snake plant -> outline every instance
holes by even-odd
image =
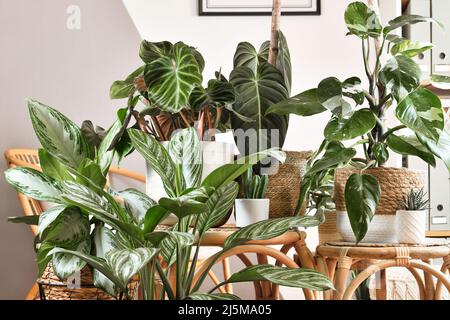
[[[411,189],[407,196],[404,196],[402,206],[405,210],[410,211],[421,211],[427,209],[429,202],[429,201],[425,192],[423,188],[419,189],[421,190],[417,190]]]

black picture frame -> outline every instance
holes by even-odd
[[[273,14],[270,12],[225,12],[227,11],[221,12],[205,12],[203,9],[203,4],[205,0],[198,0],[199,16],[269,16]],[[298,11],[282,12],[281,14],[284,16],[321,16],[321,0],[315,0],[317,4],[315,11]]]

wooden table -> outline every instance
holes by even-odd
[[[438,242],[417,246],[397,244],[361,244],[357,246],[353,243],[333,242],[318,246],[316,252],[317,270],[329,276],[334,283],[336,291],[329,291],[324,293],[324,299],[345,300],[350,300],[358,287],[367,279],[375,273],[380,273],[380,285],[376,291],[377,300],[386,300],[386,269],[393,267],[404,267],[414,276],[419,288],[421,300],[440,300],[443,285],[450,293],[450,279],[446,274],[450,269],[450,248],[448,243]],[[362,271],[351,282],[347,287],[346,285],[351,268]],[[433,269],[432,260],[441,258],[444,260],[441,270]],[[418,271],[423,270],[423,278]],[[433,278],[437,279],[436,285]]]
[[[235,256],[239,259],[248,267],[253,265],[251,259],[249,259],[248,254],[256,254],[257,260],[257,264],[268,264],[268,258],[274,258],[276,266],[286,266],[292,268],[297,268],[301,267],[314,269],[315,265],[313,255],[306,245],[305,241],[306,237],[306,233],[302,231],[290,231],[279,237],[268,240],[260,241],[251,241],[243,245],[234,248],[228,251],[218,259],[215,263],[222,263],[224,268],[224,278],[227,279],[232,275],[225,262],[231,257]],[[222,247],[227,237],[239,229],[233,226],[223,226],[225,227],[210,229],[202,241],[202,247]],[[280,298],[279,291],[279,286],[265,281],[258,281],[254,283],[256,298],[258,300],[276,300]],[[195,283],[207,267],[211,260],[207,258],[200,266],[193,283]],[[318,294],[308,289],[303,289],[306,300],[314,300],[318,298]],[[288,253],[293,247],[297,255],[296,259],[288,256]],[[224,288],[226,293],[232,293],[232,286],[229,285]],[[270,246],[281,246],[280,251]]]

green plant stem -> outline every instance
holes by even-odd
[[[162,281],[164,286],[164,290],[167,294],[170,300],[175,300],[175,296],[169,282],[165,273],[159,261],[156,258],[155,262],[155,266]],[[163,295],[164,297],[164,293],[163,291]]]
[[[365,41],[366,40],[362,39],[362,48],[363,58],[366,75],[369,81],[369,95],[373,97],[373,89],[374,85],[373,81],[373,77],[370,71],[368,63],[369,58],[369,54],[366,49]]]
[[[399,125],[395,127],[390,129],[385,133],[384,133],[380,139],[381,142],[384,142],[388,137],[390,135],[397,131],[407,128],[405,125]]]
[[[182,271],[184,263],[184,257],[182,251],[178,245],[177,246],[177,259],[178,257],[176,264],[176,300],[180,300],[183,298]]]

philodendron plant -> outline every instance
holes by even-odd
[[[38,216],[18,217],[9,219],[13,222],[24,222],[29,224],[38,225],[38,234],[35,241],[36,245],[37,262],[40,276],[51,260],[55,274],[61,279],[65,279],[86,265],[84,261],[70,255],[63,254],[47,255],[54,247],[61,247],[89,254],[92,252],[91,247],[98,229],[91,233],[91,227],[97,226],[97,221],[85,215],[80,207],[69,205],[62,199],[63,190],[61,186],[65,183],[74,183],[85,184],[84,179],[91,181],[101,190],[106,186],[106,176],[114,156],[114,151],[108,151],[109,145],[120,128],[120,123],[116,122],[96,143],[92,143],[89,136],[85,136],[82,129],[58,111],[35,100],[28,100],[28,109],[34,129],[42,147],[39,151],[39,158],[42,172],[27,168],[14,168],[5,172],[6,180],[18,191],[36,200],[53,204],[50,209]],[[94,282],[99,274],[94,273]]]
[[[382,26],[378,15],[362,2],[354,2],[349,5],[345,13],[345,21],[350,35],[357,37],[361,43],[363,60],[368,81],[368,89],[363,88],[361,79],[354,77],[342,81],[334,77],[323,80],[318,87],[281,102],[269,108],[267,114],[287,115],[292,113],[302,116],[309,116],[327,111],[331,111],[331,119],[326,126],[324,132],[325,140],[310,161],[308,170],[302,181],[301,190],[297,209],[298,213],[303,203],[314,197],[314,207],[320,211],[331,206],[332,196],[330,180],[336,168],[349,165],[360,169],[360,173],[354,174],[349,178],[345,190],[346,207],[357,242],[364,238],[378,204],[381,192],[377,178],[364,173],[364,169],[382,166],[387,162],[391,152],[403,155],[417,156],[433,167],[436,163],[435,157],[441,158],[450,170],[450,135],[444,128],[444,114],[440,100],[435,94],[421,86],[421,70],[412,58],[434,47],[428,43],[416,43],[395,35],[394,31],[406,25],[420,23],[439,23],[431,18],[414,15],[400,16],[390,21],[387,26]],[[385,120],[387,112],[396,105],[394,113],[400,124],[391,128],[387,127]],[[369,47],[372,38],[376,42],[373,59],[371,59]],[[448,82],[447,77],[433,75],[433,81]],[[357,146],[362,147],[364,158],[356,158]],[[369,65],[374,60],[374,66]]]
[[[190,155],[199,155],[199,141],[193,128],[178,132],[171,142],[168,151],[152,136],[135,129],[128,131],[134,146],[162,177],[169,197],[160,199],[158,204],[141,192],[131,189],[120,192],[105,188],[105,174],[111,162],[113,151],[106,151],[121,126],[119,122],[111,128],[98,149],[91,154],[80,129],[68,119],[55,110],[34,101],[30,101],[30,109],[36,132],[45,150],[41,151],[43,172],[39,172],[25,168],[17,168],[6,171],[7,180],[18,191],[29,197],[57,205],[39,217],[40,243],[37,255],[41,273],[51,259],[56,273],[63,280],[88,264],[94,269],[94,285],[104,290],[115,297],[128,296],[128,282],[138,273],[144,299],[237,299],[236,296],[213,293],[216,288],[207,293],[200,293],[200,288],[213,264],[227,251],[248,241],[269,239],[283,234],[293,228],[315,226],[320,222],[313,217],[296,217],[266,221],[241,229],[226,239],[223,250],[212,257],[209,263],[201,273],[197,272],[197,263],[201,242],[207,231],[230,211],[238,192],[238,185],[235,180],[257,162],[269,156],[282,159],[285,155],[277,150],[268,150],[245,158],[217,169],[204,180],[200,181],[201,171]],[[309,269],[294,269],[264,265],[258,265],[240,271],[231,276],[225,283],[268,280],[281,285],[320,290],[334,288],[324,275]],[[157,229],[158,225],[171,212],[178,218],[178,223],[169,229]],[[164,284],[160,292],[154,288],[158,278]],[[26,218],[27,223],[37,223]]]

